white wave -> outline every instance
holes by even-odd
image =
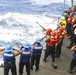
[[[0,15],[1,19],[0,21],[2,21],[4,18],[5,20],[8,25],[8,27],[6,28],[4,28],[0,26],[0,40],[5,41],[9,42],[7,41],[17,40],[21,42],[23,42],[25,40],[31,40],[31,39],[30,35],[31,37],[32,35],[35,40],[36,36],[43,37],[43,33],[42,32],[44,31],[40,32],[40,33],[38,32],[42,30],[42,28],[35,22],[39,22],[39,24],[40,24],[45,28],[47,29],[49,27],[53,29],[53,30],[56,29],[57,25],[57,19],[56,22],[52,23],[52,22],[54,19],[47,17],[44,15],[34,15],[28,14],[14,13],[9,13],[11,12],[4,14],[5,15]],[[13,28],[14,29],[8,28],[12,26],[12,24],[15,24],[13,23],[17,24],[18,23],[22,25],[20,29],[20,27],[14,27],[13,25]],[[27,30],[28,28],[28,31],[22,28],[23,25],[27,25],[28,26]],[[9,19],[14,19],[12,21]]]
[[[52,3],[56,3],[59,2],[57,3],[61,2],[64,3],[64,0],[30,0],[30,1],[35,3],[39,5],[40,3],[40,5],[44,4],[47,5]],[[66,3],[70,2],[72,0],[65,0]]]

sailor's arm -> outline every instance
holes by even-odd
[[[15,53],[14,51],[14,56],[17,56],[22,53],[22,51],[16,48],[14,48],[12,49],[16,51]]]
[[[0,54],[3,55],[4,53],[5,48],[0,48]]]
[[[75,45],[70,49],[73,51],[75,51],[76,49],[76,45]]]

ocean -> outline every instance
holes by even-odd
[[[0,47],[4,47],[8,44],[11,44],[12,46],[20,48],[25,41],[27,41],[31,44],[33,44],[34,43],[36,38],[39,37],[41,38],[44,37],[45,33],[41,27],[40,28],[39,24],[43,26],[45,29],[49,28],[53,29],[53,30],[57,28],[58,21],[57,18],[62,16],[64,11],[68,9],[70,7],[69,0],[67,0],[64,4],[64,0],[53,0],[55,1],[49,0],[0,0]]]

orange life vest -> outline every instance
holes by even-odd
[[[76,21],[76,18],[74,16],[72,20],[72,25],[74,25]]]
[[[72,16],[69,16],[67,20],[68,23],[71,23],[73,18]]]
[[[47,35],[47,39],[49,36],[50,42],[46,43],[50,46],[55,46],[55,45],[58,41],[58,39],[56,35],[55,37],[53,36]]]

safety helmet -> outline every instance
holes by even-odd
[[[24,48],[29,48],[30,46],[31,45],[27,42],[26,41],[23,45]]]
[[[62,20],[66,18],[64,17],[63,15],[61,18]]]
[[[67,25],[66,24],[66,20],[62,20],[61,24]]]
[[[41,42],[41,38],[37,38],[36,41],[36,42],[40,43]]]
[[[54,30],[53,32],[52,30],[51,35],[56,36],[56,32]]]
[[[11,52],[12,50],[12,46],[11,45],[7,45],[5,49],[5,52]]]
[[[49,27],[46,31],[46,32],[51,33],[52,31],[51,27],[50,29]]]
[[[62,26],[61,26],[65,31],[66,27],[65,25],[64,25]]]
[[[60,26],[59,31],[63,32],[65,30],[61,27]]]

